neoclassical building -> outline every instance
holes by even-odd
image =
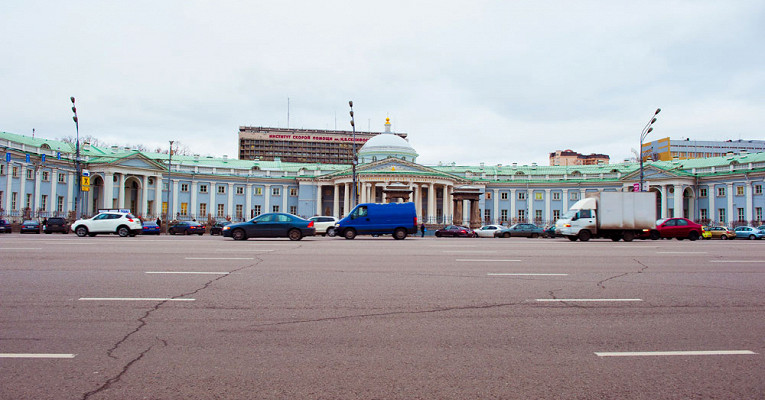
[[[82,168],[90,175],[90,190],[81,194],[79,211],[84,215],[93,215],[100,209],[130,209],[134,214],[146,218],[173,216],[178,219],[220,219],[245,220],[265,212],[287,212],[306,217],[317,215],[345,216],[351,209],[353,177],[351,165],[240,160],[199,156],[173,156],[171,164],[168,155],[117,147],[99,148],[84,143],[81,147]],[[386,122],[385,133],[368,140],[358,151],[357,184],[359,202],[413,201],[419,218],[429,224],[461,223],[475,227],[487,222],[500,223],[530,221],[540,224],[552,223],[577,200],[600,191],[635,191],[639,178],[639,163],[629,163],[574,166],[506,165],[422,165],[417,162],[418,154],[406,140],[390,132],[390,123]],[[760,224],[765,203],[765,153],[744,154],[686,160],[647,162],[644,169],[646,189],[657,192],[657,217],[682,216],[699,221],[732,225],[747,223]],[[78,189],[74,159],[75,147],[69,143],[2,132],[0,142],[6,158],[0,162],[0,217],[17,221],[25,217],[40,218],[57,215],[72,216]]]

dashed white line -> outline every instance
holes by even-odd
[[[765,263],[765,260],[710,260],[711,263]]]
[[[195,301],[195,299],[177,298],[179,299],[169,298],[80,298],[77,300],[84,301]]]
[[[642,299],[536,299],[537,302],[638,302],[643,301]]]
[[[75,354],[56,354],[34,353],[0,353],[0,358],[41,358],[39,359],[46,358],[53,358],[55,359],[68,358],[70,359],[75,357]]]
[[[218,249],[215,251],[220,252],[229,252],[233,253],[246,252],[272,252],[275,250],[269,249]]]
[[[521,260],[517,259],[457,259],[454,261],[463,262],[521,262]]]
[[[187,257],[184,259],[189,260],[252,260],[255,258],[249,257]]]
[[[596,355],[600,357],[625,357],[648,356],[689,356],[712,355],[756,355],[757,353],[747,350],[718,350],[716,351],[658,351],[636,352],[595,352]]]
[[[657,254],[705,254],[708,252],[702,251],[692,251],[694,252],[686,251],[665,251],[663,252],[657,252]]]
[[[487,273],[488,276],[568,276],[568,274],[562,273]]]
[[[0,248],[0,250],[42,250],[42,248]]]
[[[227,275],[231,273],[229,272],[206,272],[184,271],[147,271],[144,273],[149,274],[189,274],[212,275]]]
[[[454,251],[444,251],[444,253],[474,253],[478,252],[483,253],[496,253],[496,251],[475,250],[456,250]]]

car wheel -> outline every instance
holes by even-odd
[[[573,242],[578,240],[578,237],[576,236],[566,236],[569,240]]]
[[[659,232],[655,230],[654,230],[650,232],[649,236],[651,240],[656,240],[660,239],[661,236]]]
[[[688,239],[692,241],[694,241],[698,239],[699,237],[699,233],[695,231],[691,231],[689,234]]]
[[[336,233],[335,228],[328,228],[326,232],[326,236],[332,237],[336,236]]]
[[[437,232],[435,234],[436,237],[441,237],[441,233]]]
[[[584,242],[588,241],[591,237],[591,235],[590,231],[586,230],[583,230],[579,232],[578,236],[579,240]]]
[[[754,235],[750,235],[749,238],[749,240],[755,240],[755,236]]]
[[[288,233],[288,238],[293,241],[301,240],[303,236],[300,230],[296,229],[291,229]]]
[[[128,228],[123,226],[118,228],[117,232],[120,237],[126,237],[128,236],[130,232]]]
[[[237,229],[232,232],[232,238],[235,240],[246,240],[247,238],[246,234],[243,229]]]
[[[189,231],[188,229],[184,231],[184,235],[191,235],[190,229]]]
[[[356,236],[356,231],[353,229],[348,229],[343,232],[344,239],[351,240],[355,238]]]
[[[631,231],[627,231],[623,233],[622,237],[625,242],[629,242],[633,241],[635,237],[635,233]]]
[[[532,235],[531,233],[531,238],[538,238],[539,235],[537,233],[533,233]]]
[[[512,235],[508,232],[505,233],[501,236],[504,238],[510,238],[511,236]]]
[[[721,240],[726,240],[728,239],[727,235],[722,235],[721,238]]]
[[[407,231],[402,228],[398,228],[394,231],[393,235],[394,239],[399,240],[405,239],[407,236]]]
[[[78,237],[85,237],[87,234],[88,236],[88,231],[86,227],[82,226],[78,226],[75,231]]]

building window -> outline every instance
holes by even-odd
[[[236,205],[235,208],[236,218],[239,220],[243,219],[243,206],[241,205]]]
[[[561,198],[561,193],[559,192],[553,192],[552,195],[552,200],[557,201],[559,201]]]
[[[188,214],[188,203],[182,202],[181,204],[181,208],[180,213],[182,216],[187,216]]]
[[[736,186],[736,196],[743,196],[744,194],[744,187],[742,186]]]
[[[200,203],[199,208],[199,213],[200,217],[206,217],[207,215],[207,204],[205,203]]]
[[[718,188],[717,189],[717,196],[720,197],[724,197],[725,195],[725,187],[720,187]]]
[[[493,197],[492,196],[491,192],[485,192],[485,199],[489,200]]]
[[[225,205],[223,204],[218,204],[217,207],[217,217],[224,217],[225,215]]]
[[[261,187],[256,187],[254,191],[254,195],[255,195],[259,196],[263,194],[263,188]],[[259,213],[258,214],[259,216]]]
[[[298,195],[298,189],[296,188],[290,188],[290,196],[293,197],[297,197]]]
[[[236,188],[235,186],[235,191],[236,195],[243,195],[244,193],[244,187],[238,186]]]
[[[12,169],[12,177],[17,178],[19,177],[19,170],[18,166],[13,166]]]
[[[738,220],[739,221],[745,221],[745,215],[744,208],[737,208]]]
[[[535,210],[535,220],[542,220],[543,217],[542,210]]]
[[[754,191],[756,195],[759,195],[763,193],[762,190],[762,185],[755,185],[754,187]]]
[[[502,211],[501,209],[501,222],[503,222],[508,220],[508,211],[507,209],[503,209]]]
[[[60,213],[64,211],[64,197],[62,196],[58,196],[57,205],[57,212],[61,212]]]
[[[34,196],[30,193],[29,192],[26,196],[25,208],[31,209],[32,207],[32,196]]]
[[[207,184],[203,184],[199,186],[199,192],[202,193],[208,193],[208,186]]]
[[[560,210],[553,210],[553,221],[558,221],[556,220],[560,219]]]
[[[280,187],[276,187],[272,188],[272,195],[275,196],[280,196]]]
[[[526,219],[526,213],[524,209],[519,209],[518,212],[518,220],[521,221],[525,221]]]
[[[700,209],[700,217],[703,221],[704,220],[708,219],[708,210],[706,209]]]
[[[154,179],[153,177],[149,177],[148,180],[148,185],[154,185]]]
[[[182,183],[181,186],[181,192],[188,192],[189,190],[189,185],[185,183]],[[184,213],[183,215],[185,215]]]
[[[58,182],[61,183],[66,183],[66,175],[62,173],[59,173],[58,176]]]
[[[755,220],[758,221],[762,221],[762,207],[755,207]]]
[[[518,192],[518,200],[526,200],[526,192],[520,191],[522,192]]]
[[[5,164],[0,164],[0,175],[5,175]]]
[[[297,213],[297,206],[290,206],[290,214],[296,215]]]
[[[500,195],[500,199],[503,200],[508,200],[508,192],[501,192]]]
[[[49,171],[42,171],[42,181],[48,182],[50,179],[50,175]]]
[[[222,185],[218,185],[220,186],[217,186],[217,193],[220,194],[225,194],[226,192],[226,186]]]
[[[0,191],[0,208],[3,203],[3,196],[4,192],[2,191]]]
[[[578,201],[579,199],[579,194],[581,194],[577,191],[575,192],[571,192],[570,195],[570,200],[573,201]]]
[[[484,212],[484,219],[487,221],[491,221],[491,210],[487,209],[485,209]]]
[[[725,208],[722,208],[718,209],[719,222],[725,224],[727,221],[726,214],[726,210]]]
[[[162,205],[162,214],[167,214],[168,210],[168,204],[167,202],[163,202]]]
[[[26,179],[30,180],[34,179],[34,170],[30,169],[27,169],[26,172]]]
[[[45,210],[49,207],[47,207],[48,199],[48,195],[41,195],[41,201],[39,207],[39,209]]]
[[[254,212],[253,218],[254,217],[256,217],[260,215],[261,213],[261,206],[259,205],[255,205],[253,210]]]
[[[707,196],[707,188],[700,188],[699,192],[699,196],[702,198],[706,198]]]
[[[543,193],[541,192],[537,192],[533,193],[535,194],[535,200],[543,200]]]
[[[278,205],[274,205],[273,207],[272,205],[272,212],[277,213],[279,212],[279,207]]]
[[[164,184],[163,182],[163,191],[168,191],[169,189],[169,183],[165,182]]]

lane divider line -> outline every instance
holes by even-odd
[[[595,352],[596,355],[600,357],[625,357],[648,356],[688,356],[711,355],[756,355],[757,353],[747,350],[718,350],[716,351],[657,351],[635,352]]]
[[[79,298],[78,301],[195,301],[195,299],[190,299],[158,298]]]

